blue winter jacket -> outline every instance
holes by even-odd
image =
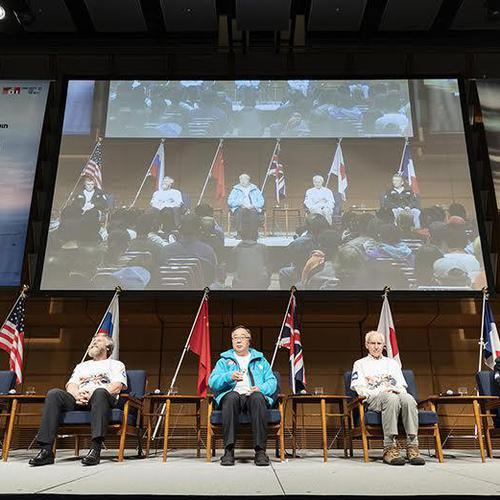
[[[209,386],[215,394],[216,403],[219,404],[224,395],[233,390],[237,383],[231,379],[232,372],[240,370],[234,349],[229,349],[221,354],[219,359],[209,378]],[[270,406],[273,404],[272,395],[276,392],[277,386],[277,380],[271,369],[270,365],[261,352],[250,347],[250,359],[248,367],[249,375],[252,374],[255,385],[259,387],[260,391],[265,397]]]
[[[233,212],[239,207],[243,205],[245,197],[243,190],[241,189],[239,185],[235,185],[232,189],[228,198],[228,205]],[[262,194],[259,188],[253,184],[250,184],[251,190],[249,191],[249,195],[250,201],[253,206],[259,212],[261,211],[264,205],[264,199]]]

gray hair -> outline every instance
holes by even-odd
[[[247,174],[246,173],[242,173],[239,177],[240,181],[242,177],[244,177],[248,178],[249,181],[251,177]]]
[[[376,330],[371,330],[365,334],[365,343],[369,341],[372,337],[377,336],[379,336],[385,344],[385,339],[384,335]]]
[[[324,180],[323,176],[319,175],[315,175],[314,177],[313,175],[313,181],[317,180],[317,179],[322,181],[323,183],[324,181]]]

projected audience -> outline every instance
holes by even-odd
[[[317,213],[325,217],[329,224],[332,225],[332,217],[335,205],[334,197],[332,192],[328,187],[323,187],[324,179],[321,175],[315,175],[313,178],[313,183],[314,187],[310,188],[306,191],[304,202],[305,206],[311,214]]]
[[[413,215],[415,228],[420,228],[420,204],[418,199],[411,189],[405,186],[405,182],[403,176],[399,174],[395,174],[392,179],[392,188],[387,191],[382,200],[382,206],[392,209],[395,217],[404,211],[408,211]]]
[[[248,174],[244,173],[239,176],[239,183],[232,188],[227,201],[229,207],[233,215],[233,221],[237,231],[240,232],[243,219],[252,219],[254,222],[259,220],[259,215],[262,211],[265,202],[262,193],[258,187],[250,182],[251,178]]]

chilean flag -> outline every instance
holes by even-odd
[[[346,194],[348,183],[346,173],[346,169],[341,145],[339,140],[337,146],[333,160],[331,165],[330,170],[328,175],[336,175],[338,180],[338,192],[341,194],[344,201],[346,200]]]
[[[111,359],[119,359],[119,295],[116,293],[110,303],[103,317],[95,335],[107,335],[113,340],[114,346],[113,353],[108,357]]]
[[[408,140],[406,140],[402,156],[400,167],[398,172],[408,183],[411,189],[413,194],[420,195],[420,192],[416,176],[413,159],[412,158]]]
[[[387,356],[394,359],[398,363],[400,367],[402,366],[400,358],[396,335],[394,324],[388,299],[385,295],[380,315],[377,331],[383,335],[384,335],[387,353]]]
[[[150,165],[147,175],[150,175],[155,178],[155,190],[162,190],[162,182],[165,175],[165,168],[164,145],[163,140],[160,144]]]
[[[483,343],[484,361],[489,368],[494,369],[496,358],[500,357],[500,341],[495,321],[490,305],[486,300],[484,311]]]

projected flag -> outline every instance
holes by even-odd
[[[164,142],[162,141],[159,146],[151,163],[147,175],[152,176],[155,180],[155,190],[161,190],[162,186],[162,182],[165,175],[165,167],[164,146]]]
[[[406,180],[412,191],[415,195],[419,195],[420,193],[415,170],[408,139],[407,139],[405,143],[400,166],[398,173]]]
[[[101,141],[99,140],[96,144],[87,162],[82,171],[81,176],[89,177],[94,180],[95,184],[98,189],[102,189],[102,160]]]
[[[0,329],[0,348],[9,353],[9,367],[11,371],[15,371],[18,384],[22,382],[23,355],[24,333],[25,305],[25,301],[26,297],[24,293],[21,293],[16,302],[9,315]]]
[[[387,295],[385,295],[380,315],[377,331],[383,335],[384,335],[387,352],[387,357],[395,359],[401,368],[402,365],[399,353],[394,323]]]
[[[346,168],[341,145],[341,140],[338,143],[328,176],[336,175],[338,180],[338,192],[341,194],[344,201],[346,200],[346,193],[348,185],[348,182],[346,174]]]
[[[483,345],[484,361],[489,368],[494,369],[496,358],[500,357],[500,341],[497,328],[490,304],[486,300],[484,311]]]
[[[268,175],[275,177],[275,185],[276,201],[279,206],[280,199],[286,197],[286,185],[284,169],[284,165],[280,162],[279,157],[279,147],[276,152],[273,156],[269,170]]]

